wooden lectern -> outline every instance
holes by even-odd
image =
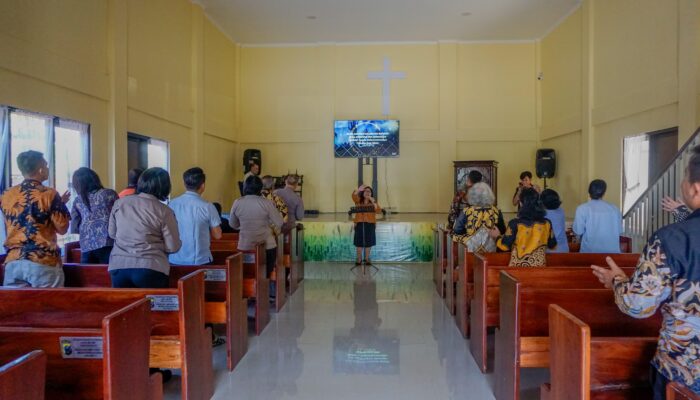
[[[457,190],[464,190],[467,178],[470,171],[475,170],[479,171],[483,176],[483,181],[489,185],[493,191],[497,203],[498,196],[497,191],[497,176],[498,162],[496,161],[491,160],[487,161],[454,161],[454,192],[456,196]]]

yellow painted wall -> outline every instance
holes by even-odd
[[[466,159],[484,159],[486,154],[501,162],[499,181],[513,185],[522,169],[531,167],[537,138],[535,77],[536,47],[534,43],[498,44],[450,44],[355,45],[325,45],[298,47],[242,47],[240,59],[240,104],[239,155],[245,148],[260,148],[263,152],[263,172],[275,175],[297,170],[305,175],[304,197],[307,208],[328,212],[343,212],[351,205],[350,194],[357,182],[357,161],[353,159],[333,159],[333,119],[381,118],[381,82],[367,79],[367,72],[382,69],[384,56],[390,57],[392,70],[406,72],[406,79],[391,82],[391,117],[401,121],[401,154],[399,158],[379,160],[379,202],[403,212],[446,212],[453,192],[452,161]],[[370,169],[366,168],[365,183],[371,183]],[[502,152],[490,151],[497,147],[503,148]],[[522,150],[522,158],[512,156]]]
[[[607,200],[620,204],[622,179],[622,144],[624,138],[675,126],[679,126],[679,145],[683,144],[699,125],[698,104],[700,70],[697,61],[700,51],[698,24],[698,6],[694,1],[616,0],[586,0],[581,7],[541,41],[541,66],[545,80],[541,83],[542,119],[540,130],[541,145],[557,149],[560,160],[557,179],[552,182],[563,188],[563,197],[585,201],[589,179],[604,178],[608,183]]]
[[[183,191],[181,175],[184,170],[198,164],[206,168],[209,182],[206,196],[230,206],[233,199],[236,145],[235,138],[237,46],[209,22],[199,7],[186,0],[121,1],[117,0],[70,0],[55,2],[9,0],[0,2],[0,103],[38,112],[74,119],[91,124],[92,164],[106,185],[119,188],[126,182],[126,136],[128,131],[168,141],[175,196]],[[215,154],[217,159],[207,158],[204,154]]]

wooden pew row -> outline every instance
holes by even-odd
[[[440,261],[439,263],[440,258],[439,245],[439,231],[437,226],[432,226],[433,242],[433,248],[432,271],[432,276],[433,282],[437,291],[438,283],[439,269]]]
[[[293,278],[297,288],[299,283],[304,280],[304,227],[302,223],[297,223],[296,227],[291,234],[292,239],[291,244],[291,255],[292,267],[291,278]]]
[[[600,283],[595,279],[589,267],[591,264],[606,265],[605,258],[610,255],[622,268],[634,268],[637,264],[639,255],[633,254],[573,254],[569,253],[553,254],[548,254],[547,259],[550,266],[533,268],[507,266],[510,255],[503,253],[490,253],[486,254],[478,254],[470,258],[474,263],[467,263],[463,268],[467,269],[473,268],[474,283],[472,292],[474,297],[470,300],[459,299],[463,302],[467,301],[470,305],[469,322],[470,337],[469,350],[483,373],[488,370],[487,335],[489,327],[499,327],[499,296],[500,274],[501,270],[515,271],[524,270],[536,277],[555,267],[574,267],[583,269],[584,283],[594,288],[600,287]],[[633,270],[627,270],[630,274]]]
[[[33,349],[41,349],[47,356],[45,392],[49,399],[84,399],[141,400],[162,398],[162,378],[159,374],[149,375],[149,334],[152,322],[149,301],[142,296],[104,304],[87,303],[104,299],[92,296],[84,297],[63,289],[2,289],[0,296],[0,362]]]
[[[213,394],[213,379],[211,337],[211,330],[205,328],[204,295],[204,271],[197,271],[180,279],[176,289],[114,289],[110,288],[8,289],[0,290],[0,327],[15,327],[58,328],[62,327],[60,320],[70,321],[70,326],[75,328],[94,329],[101,326],[103,315],[147,297],[151,303],[150,368],[180,369],[182,373],[182,398],[189,400],[209,399]]]
[[[247,251],[242,251],[243,255],[243,267],[244,271],[243,292],[243,297],[250,299],[257,298],[264,299],[255,303],[255,329],[256,335],[259,335],[269,322],[270,318],[269,311],[269,282],[265,275],[265,252],[264,245],[259,245],[255,250]],[[233,254],[237,252],[237,243],[230,243],[228,242],[219,249],[211,251],[213,259],[211,265],[226,265],[226,259]],[[80,253],[79,242],[66,243],[66,264],[79,264],[80,258]],[[276,301],[276,309],[281,309],[286,299],[283,291],[281,296],[277,296]],[[103,283],[97,287],[107,287],[112,284]],[[276,268],[281,269],[281,263],[278,263]],[[278,288],[278,295],[281,290]]]
[[[41,350],[34,350],[5,364],[0,366],[0,399],[45,400],[46,371],[47,358],[45,352]]]
[[[438,294],[441,298],[445,298],[445,270],[447,266],[447,235],[449,231],[442,226],[438,226],[438,255],[437,278],[436,287]]]
[[[570,288],[556,288],[554,283],[559,284],[560,278],[551,278],[547,285],[543,285],[543,279],[534,279],[527,270],[502,272],[500,278],[500,327],[496,333],[495,364],[494,373],[497,400],[511,400],[519,398],[520,380],[520,368],[544,368],[549,366],[549,323],[548,310],[550,304],[556,304],[586,321],[591,328],[601,336],[614,336],[620,332],[646,332],[657,331],[661,325],[660,312],[651,318],[639,320],[615,311],[615,324],[609,324],[610,317],[600,310],[610,310],[609,305],[614,303],[614,294],[610,289]]]
[[[666,400],[700,400],[700,396],[681,384],[676,382],[672,382],[667,385],[666,390]]]
[[[457,265],[458,265],[455,295],[455,321],[464,338],[470,338],[470,304],[474,296],[474,279],[473,275],[475,259],[476,255],[467,251],[466,245],[459,243],[457,253]]]
[[[649,362],[655,354],[658,337],[658,329],[642,323],[625,326],[631,330],[611,330],[612,335],[602,336],[583,321],[556,304],[550,304],[549,309],[549,356],[550,382],[541,386],[541,399],[560,399],[583,400],[602,398],[627,399],[631,400],[651,398],[651,390],[649,382]],[[616,325],[621,313],[613,302],[596,310],[600,315],[598,323],[606,323],[612,327]]]
[[[456,309],[456,304],[455,300],[456,292],[456,286],[458,279],[457,275],[458,271],[458,261],[459,243],[453,241],[453,236],[451,232],[448,232],[446,239],[446,264],[444,276],[445,276],[445,304],[450,314],[455,315]]]
[[[227,366],[229,370],[233,369],[247,352],[248,339],[247,310],[247,299],[243,297],[243,291],[242,287],[243,277],[242,254],[237,252],[227,258],[226,265],[198,266],[171,266],[170,273],[170,288],[176,288],[180,279],[199,270],[205,270],[205,322],[212,324],[221,324],[226,326]],[[107,265],[91,264],[87,265],[75,264],[64,264],[65,287],[88,287],[111,288],[111,281]]]

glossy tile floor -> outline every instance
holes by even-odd
[[[468,350],[468,343],[461,335],[434,288],[431,264],[381,264],[378,271],[364,274],[360,271],[351,272],[348,264],[306,263],[306,280],[279,314],[274,314],[269,325],[259,337],[251,336],[248,353],[233,373],[225,371],[225,356],[223,346],[215,349],[216,388],[214,399],[398,399],[493,399],[493,376],[479,371]],[[548,378],[545,370],[523,371],[523,390],[521,399],[539,399],[537,387]],[[177,377],[165,387],[168,399],[179,399],[179,383]]]

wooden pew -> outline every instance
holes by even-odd
[[[222,233],[222,237],[221,240],[231,240],[238,241],[239,235],[238,231],[233,233]]]
[[[548,310],[550,304],[556,304],[586,321],[593,330],[603,336],[614,336],[614,332],[625,331],[629,332],[633,329],[643,329],[648,333],[650,328],[658,330],[661,325],[660,312],[651,318],[639,320],[627,316],[620,312],[616,312],[615,324],[609,324],[610,318],[598,310],[610,309],[610,304],[614,304],[614,293],[609,289],[575,288],[573,283],[568,283],[569,288],[561,288],[567,282],[573,282],[572,278],[567,279],[563,277],[547,279],[545,285],[542,279],[536,279],[525,271],[503,271],[500,277],[500,328],[496,331],[495,366],[494,370],[495,382],[495,394],[497,400],[511,400],[519,398],[520,380],[520,368],[545,368],[549,366],[549,323]],[[582,282],[582,276],[575,279],[580,287],[593,287],[594,282]],[[565,276],[571,271],[559,273]]]
[[[476,255],[467,251],[467,247],[463,244],[459,243],[457,253],[458,277],[456,285],[455,304],[455,321],[464,338],[470,338],[470,304],[473,297],[474,283],[473,269],[472,265],[474,264]]]
[[[271,275],[270,280],[275,282],[275,309],[278,313],[286,303],[286,268],[284,265],[283,257],[284,245],[284,238],[282,234],[276,236],[277,245],[276,250],[277,255],[275,267]]]
[[[487,337],[488,327],[499,327],[499,275],[501,270],[515,271],[520,270],[535,272],[555,267],[584,267],[584,275],[590,275],[586,281],[595,284],[597,281],[592,281],[593,275],[589,268],[591,264],[606,265],[605,257],[610,256],[617,262],[620,267],[635,267],[638,261],[639,255],[635,254],[574,254],[568,253],[548,254],[547,259],[549,266],[533,268],[527,267],[507,267],[511,254],[503,253],[476,254],[471,260],[475,261],[468,266],[473,268],[474,283],[473,290],[473,298],[470,302],[469,324],[471,336],[469,345],[471,353],[482,372],[487,372]]]
[[[666,400],[700,400],[700,395],[693,392],[685,386],[677,382],[673,382],[666,385]]]
[[[45,390],[48,398],[65,399],[83,399],[144,400],[162,397],[162,378],[159,374],[149,375],[149,334],[152,323],[149,301],[142,296],[103,302],[105,296],[84,296],[69,289],[2,289],[0,295],[0,362],[33,349],[41,349],[47,355],[46,380]]]
[[[454,316],[456,309],[455,297],[456,295],[456,286],[458,279],[458,259],[459,243],[453,241],[453,236],[451,232],[448,232],[446,239],[446,258],[447,260],[445,270],[445,304],[449,312]]]
[[[243,296],[243,277],[242,254],[237,252],[227,258],[227,265],[195,266],[171,266],[169,278],[171,288],[177,288],[179,280],[192,273],[201,270],[205,271],[205,322],[213,324],[222,324],[226,326],[227,366],[229,370],[233,369],[247,352],[248,336],[247,319],[247,300]],[[107,265],[98,265],[64,264],[65,287],[96,287],[107,288],[111,287],[111,281]]]
[[[182,398],[190,400],[209,399],[213,394],[213,383],[211,331],[205,328],[204,295],[204,271],[198,271],[179,279],[177,289],[122,289],[100,288],[26,289],[0,289],[0,326],[26,326],[29,322],[33,326],[50,327],[54,320],[60,316],[71,319],[71,326],[78,328],[94,328],[101,322],[95,316],[102,316],[106,310],[115,310],[148,296],[152,304],[151,321],[150,368],[182,369]],[[18,306],[21,301],[28,298],[26,310]]]
[[[249,299],[260,297],[264,301],[256,301],[255,310],[255,329],[256,335],[259,335],[269,322],[269,281],[265,276],[265,256],[264,245],[259,245],[257,250],[243,251],[243,267],[244,271],[243,292],[243,296]],[[217,250],[212,249],[212,265],[226,265],[226,259],[230,256],[237,252],[237,243],[224,242]],[[80,250],[78,242],[72,242],[70,245],[71,250],[67,259],[67,263],[73,263],[78,264],[80,260]],[[286,298],[285,296],[276,297],[276,309],[281,309]],[[259,279],[264,279],[267,286],[263,289]],[[109,287],[111,284],[104,283],[98,287]],[[67,249],[70,244],[66,244]]]
[[[291,248],[292,274],[290,279],[294,280],[296,287],[304,278],[304,227],[302,223],[297,223],[296,227],[292,232],[292,237]]]
[[[649,362],[654,355],[657,345],[659,326],[653,327],[639,319],[639,323],[626,325],[621,329],[614,328],[620,317],[620,311],[613,302],[597,309],[597,324],[610,326],[608,335],[602,336],[582,320],[556,304],[549,304],[549,355],[550,383],[541,386],[541,399],[562,399],[581,400],[599,397],[634,400],[652,397],[649,382]]]
[[[437,283],[436,287],[438,294],[441,298],[445,298],[445,272],[447,265],[447,235],[449,230],[442,226],[438,226],[438,255],[437,278]]]
[[[47,356],[45,352],[41,350],[34,350],[5,364],[0,367],[0,399],[44,400],[45,393]]]
[[[432,270],[433,282],[437,290],[439,279],[440,252],[439,251],[439,230],[437,226],[432,226],[433,240],[433,247]]]

